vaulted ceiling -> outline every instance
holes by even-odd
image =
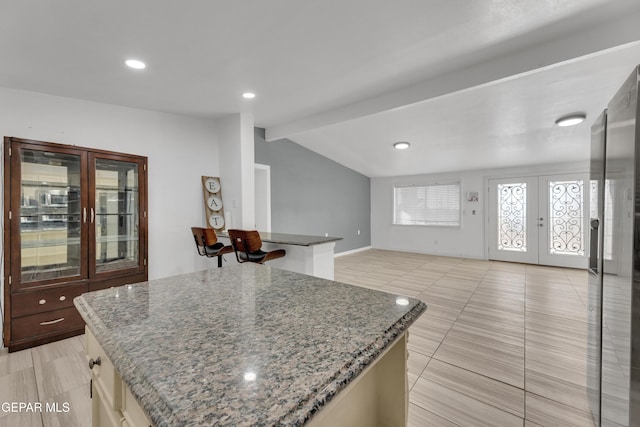
[[[287,138],[368,176],[388,176],[586,160],[589,154],[589,126],[640,59],[640,3],[636,0],[397,0],[334,0],[312,1],[286,0],[243,1],[231,0],[150,0],[89,2],[81,0],[0,0],[0,86],[212,119],[239,112],[252,112],[257,126],[266,128],[267,140]],[[573,112],[587,113],[587,122],[572,128],[558,128],[553,124],[558,117]],[[123,61],[133,56],[148,63],[144,72],[124,68]],[[394,152],[391,143],[403,140],[411,142],[409,150]],[[240,96],[245,91],[256,92],[256,99],[246,100]]]

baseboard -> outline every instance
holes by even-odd
[[[346,255],[352,254],[363,251],[371,249],[371,246],[364,246],[366,247],[357,248],[355,249],[334,254],[334,258]]]

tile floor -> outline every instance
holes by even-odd
[[[371,250],[336,258],[336,280],[344,282],[420,298],[428,305],[427,311],[409,330],[409,377],[410,393],[409,426],[592,426],[586,392],[587,316],[585,303],[587,299],[587,276],[586,271],[519,264],[443,257],[377,250]]]
[[[409,427],[439,426],[592,426],[586,394],[586,308],[587,277],[585,271],[374,250],[368,250],[335,259],[336,280],[357,285],[420,298],[428,304],[427,312],[410,328],[409,382],[410,390]],[[0,353],[0,402],[27,402],[58,403],[60,412],[28,413],[8,413],[0,410],[0,426],[90,426],[89,374],[84,356],[83,337],[74,338],[10,354]],[[64,411],[65,401],[71,410]]]

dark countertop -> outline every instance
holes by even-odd
[[[154,424],[159,426],[244,425],[268,425],[299,426],[307,421],[408,329],[427,307],[419,300],[254,264],[243,264],[87,293],[75,298],[74,303],[124,381]]]
[[[268,232],[258,231],[263,242],[304,246],[309,246],[337,241],[344,239],[341,237],[333,237],[315,236]],[[228,238],[228,234],[225,230],[220,232],[216,232],[217,236]]]

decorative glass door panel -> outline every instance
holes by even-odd
[[[139,241],[140,220],[139,163],[111,159],[95,158],[95,210],[92,209],[92,220],[95,232],[95,272],[99,273],[139,267],[140,254]]]
[[[589,180],[587,174],[572,174],[568,175],[552,175],[539,177],[540,198],[539,203],[539,213],[540,249],[539,264],[578,268],[587,268],[588,227],[589,199],[585,193]]]
[[[65,277],[80,276],[82,272],[82,252],[81,247],[82,225],[81,174],[82,155],[20,148],[20,168],[19,234],[21,275],[20,280],[22,284]]]
[[[498,250],[507,251],[527,252],[527,247],[526,237],[527,235],[526,222],[527,218],[526,211],[527,182],[520,183],[498,184],[497,192],[498,196]]]
[[[537,179],[533,177],[523,177],[525,178],[493,179],[489,181],[490,188],[489,197],[490,210],[489,223],[490,232],[489,257],[491,259],[515,262],[532,263],[537,262],[537,239],[532,238],[532,231],[537,234],[537,226],[536,222],[537,208],[530,200],[537,200]]]
[[[555,254],[583,256],[585,253],[583,223],[584,225],[583,205],[584,201],[583,180],[574,180],[572,181],[550,181],[548,190],[549,192],[549,253]]]

